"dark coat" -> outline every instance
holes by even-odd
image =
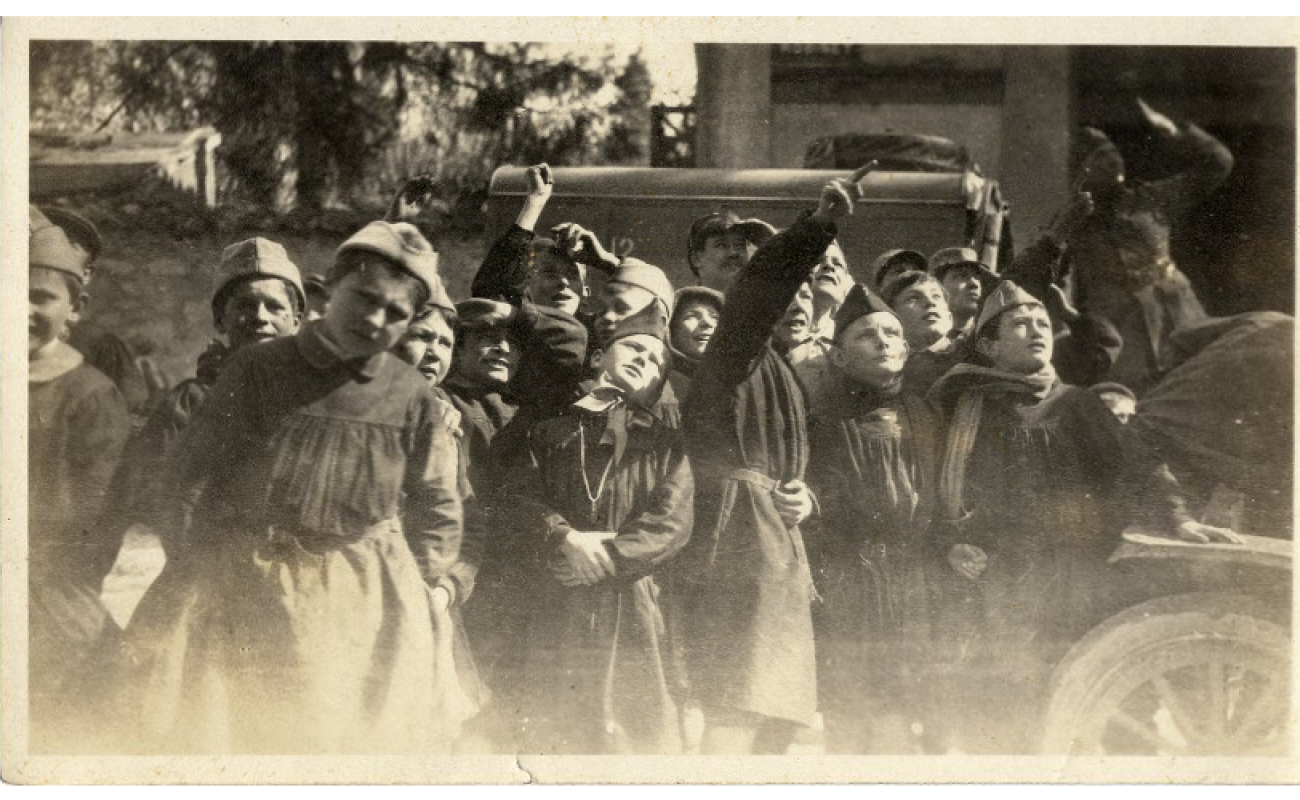
[[[657,571],[688,542],[692,526],[694,485],[680,430],[643,411],[634,411],[627,423],[626,447],[616,463],[612,436],[606,436],[611,417],[575,408],[568,413],[535,425],[529,436],[531,468],[511,473],[502,493],[511,501],[509,557],[517,575],[516,597],[527,619],[518,648],[520,670],[511,676],[530,746],[545,752],[610,752],[670,753],[680,749],[677,708],[671,692],[673,666],[665,649],[664,621],[658,602]],[[573,529],[617,533],[607,546],[617,574],[594,586],[564,587],[549,569],[566,534]]]
[[[906,703],[906,690],[925,667],[930,629],[927,571],[933,569],[933,549],[927,537],[933,511],[939,441],[938,416],[924,398],[905,393],[886,396],[869,389],[847,390],[841,386],[824,414],[809,426],[812,446],[808,482],[819,498],[820,511],[811,548],[815,580],[822,600],[816,614],[822,707],[827,710],[860,704],[868,694]]]
[[[816,710],[815,659],[810,604],[812,585],[801,530],[784,526],[771,495],[778,483],[802,479],[809,459],[804,394],[793,369],[772,346],[772,329],[836,232],[806,215],[760,248],[731,288],[717,330],[697,371],[682,417],[697,483],[695,531],[682,563],[683,577],[690,582],[687,619],[689,664],[693,688],[705,708],[731,708],[803,723],[811,722]]]

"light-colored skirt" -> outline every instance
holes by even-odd
[[[430,593],[396,519],[374,526],[357,540],[308,550],[292,535],[276,532],[258,538],[236,534],[170,562],[141,603],[127,630],[123,714],[140,735],[133,748],[145,752],[306,754],[327,753],[427,753],[448,749],[462,721],[477,711],[476,704],[459,689],[453,655],[451,616],[433,611]]]

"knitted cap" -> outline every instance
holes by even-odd
[[[408,223],[392,223],[384,221],[375,221],[367,225],[343,243],[336,252],[336,258],[346,252],[366,252],[378,255],[419,280],[424,284],[430,296],[436,298],[441,293],[445,298],[438,272],[438,255],[416,227]],[[449,300],[440,300],[437,305],[454,308]]]
[[[224,250],[215,275],[212,293],[213,316],[220,316],[226,290],[235,282],[261,277],[277,278],[289,284],[297,294],[300,307],[305,307],[305,294],[299,269],[290,259],[284,247],[278,243],[260,237],[256,237],[230,245]]]

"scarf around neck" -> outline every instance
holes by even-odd
[[[970,516],[963,503],[966,467],[979,431],[985,397],[1019,396],[1039,401],[1045,398],[1057,382],[1056,371],[1050,364],[1040,371],[1027,375],[967,363],[956,366],[941,378],[930,391],[930,398],[938,406],[945,409],[955,401],[955,405],[950,416],[944,460],[940,472],[938,489],[940,512],[946,520],[955,522]]]
[[[620,463],[627,446],[629,428],[651,428],[657,419],[654,413],[629,400],[624,390],[609,381],[607,374],[602,373],[594,387],[584,396],[573,404],[574,407],[606,419],[606,426],[599,443],[613,446],[612,463]]]

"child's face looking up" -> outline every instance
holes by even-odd
[[[600,312],[594,323],[598,339],[602,342],[608,341],[614,333],[618,323],[643,309],[656,299],[654,293],[645,288],[617,281],[610,281],[602,288],[599,299],[600,303]]]
[[[534,269],[528,288],[531,299],[540,306],[554,308],[571,315],[576,314],[581,304],[584,276],[580,266],[549,251],[544,251],[534,256]]]
[[[370,261],[348,273],[335,287],[324,321],[330,338],[346,358],[360,358],[372,356],[394,347],[410,326],[418,299],[417,279],[396,268],[379,261]]]
[[[831,359],[853,384],[885,388],[901,375],[907,359],[908,347],[901,324],[892,313],[878,312],[865,315],[855,320],[843,331],[839,333],[836,345],[831,352]]]
[[[1041,304],[1025,304],[1004,312],[998,320],[998,335],[996,339],[980,339],[980,347],[996,368],[1003,371],[1029,375],[1046,368],[1051,362],[1053,351],[1053,331],[1050,316]]]
[[[658,385],[663,375],[665,356],[665,345],[662,340],[647,334],[624,336],[612,343],[604,355],[602,361],[602,370],[608,375],[611,382],[633,397],[641,396]]]
[[[719,315],[717,309],[710,304],[701,302],[692,302],[680,310],[674,320],[672,334],[673,346],[682,353],[697,359],[703,355],[717,326]]]
[[[71,285],[74,281],[63,272],[43,267],[32,267],[29,271],[29,355],[33,354],[61,336],[76,321],[84,305],[85,295],[79,291],[73,292]]]
[[[936,343],[950,332],[952,327],[952,318],[947,299],[941,284],[931,279],[925,279],[908,288],[898,295],[891,305],[903,325],[909,344],[915,350],[923,350]]]

